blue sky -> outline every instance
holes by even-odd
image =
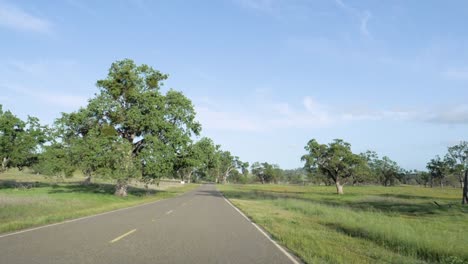
[[[299,168],[304,146],[311,137],[325,143],[339,137],[351,143],[355,153],[371,149],[396,161],[406,169],[423,169],[427,161],[437,154],[444,154],[447,147],[468,138],[468,33],[467,24],[468,1],[414,1],[286,0],[148,1],[141,0],[89,1],[80,0],[54,1],[0,1],[0,104],[23,118],[28,114],[39,117],[44,123],[51,123],[62,112],[74,111],[96,92],[95,81],[105,77],[110,64],[116,60],[126,58],[150,65],[171,76],[164,87],[182,91],[194,101],[204,134],[245,161],[266,161],[279,164],[283,168]]]

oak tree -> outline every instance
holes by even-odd
[[[351,151],[351,145],[348,143],[340,139],[336,139],[332,142],[328,144],[319,144],[315,139],[311,139],[305,147],[305,149],[308,153],[302,156],[301,160],[305,162],[304,169],[310,173],[316,171],[317,169],[330,179],[335,183],[338,194],[343,194],[343,187],[355,174],[357,170],[362,164],[364,161],[359,155],[355,154]]]

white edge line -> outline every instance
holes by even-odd
[[[0,238],[2,238],[27,232],[28,232],[44,228],[46,228],[54,226],[82,220],[99,216],[114,213],[120,211],[122,211],[135,208],[149,205],[167,200],[186,194],[188,192],[184,192],[174,197],[166,198],[159,200],[146,203],[129,207],[122,208],[114,210],[96,214],[68,220],[62,221],[63,222],[54,223],[33,228],[31,228],[6,234],[0,235]]]
[[[246,219],[258,230],[270,241],[285,255],[295,264],[302,264],[296,260],[293,256],[280,245],[275,241],[261,228],[249,218],[239,209],[234,205],[220,192],[222,195],[225,201],[230,205],[240,214]]]

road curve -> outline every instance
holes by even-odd
[[[295,263],[253,225],[230,205],[216,189],[214,185],[203,185],[195,190],[175,198],[164,200],[149,204],[56,225],[49,226],[29,231],[0,236],[0,263],[14,264],[18,263],[130,263],[134,264],[145,263],[269,263]]]

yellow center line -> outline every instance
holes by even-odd
[[[118,241],[126,236],[127,236],[131,234],[137,230],[138,229],[134,229],[130,231],[110,241],[110,243],[113,243]]]

